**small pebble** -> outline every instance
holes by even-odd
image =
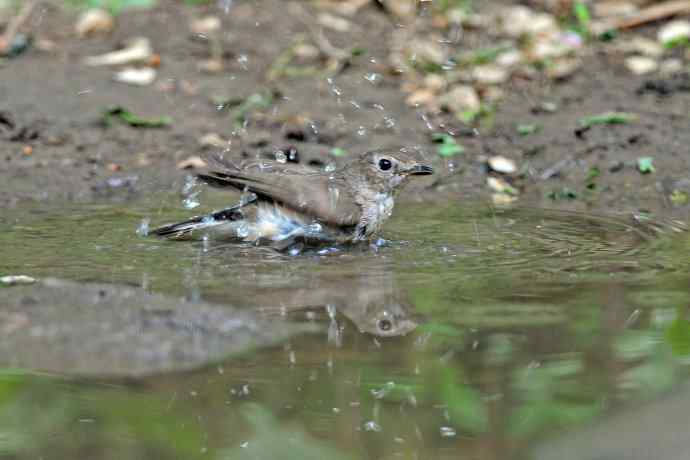
[[[199,169],[203,168],[207,166],[207,164],[201,157],[197,156],[191,156],[186,159],[181,161],[177,163],[177,169]]]
[[[137,86],[146,86],[151,84],[155,79],[157,74],[155,69],[149,68],[138,68],[130,67],[116,73],[113,77],[115,81]]]
[[[101,33],[102,34],[111,32],[114,27],[114,20],[112,15],[106,10],[98,8],[94,8],[86,11],[80,15],[75,25],[75,32],[81,39],[89,35]]]
[[[632,56],[625,59],[626,68],[636,75],[643,75],[655,72],[659,68],[658,64],[656,60],[649,57],[643,56]]]
[[[488,165],[493,171],[504,174],[512,174],[516,172],[517,168],[515,162],[512,160],[502,156],[494,156],[488,159]]]
[[[35,278],[25,275],[9,275],[0,277],[0,284],[7,285],[23,285],[32,284],[36,282]]]

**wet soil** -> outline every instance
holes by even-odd
[[[601,44],[596,44],[581,69],[566,81],[513,80],[491,123],[473,131],[450,115],[424,120],[420,111],[405,105],[400,78],[385,71],[394,28],[393,19],[373,6],[364,7],[355,17],[350,32],[333,35],[334,44],[367,50],[330,81],[317,75],[267,81],[267,72],[295,34],[307,32],[303,11],[283,2],[268,1],[257,7],[248,2],[235,4],[231,14],[222,15],[225,71],[211,76],[198,70],[198,63],[209,56],[207,43],[189,33],[189,20],[207,12],[218,13],[216,6],[191,8],[164,1],[154,10],[125,12],[117,18],[117,26],[111,36],[79,39],[72,33],[75,12],[47,5],[31,24],[37,39],[54,41],[55,49],[49,52],[34,48],[0,65],[0,200],[4,206],[26,200],[125,200],[163,190],[180,191],[182,178],[190,172],[176,169],[178,161],[219,149],[201,146],[198,139],[210,132],[232,140],[229,155],[270,153],[277,148],[295,146],[305,161],[347,161],[347,157],[334,158],[327,153],[335,146],[354,152],[384,145],[420,146],[436,164],[440,174],[416,186],[419,193],[406,193],[407,198],[469,201],[488,198],[486,157],[500,154],[516,160],[521,174],[510,180],[520,191],[519,205],[625,213],[643,211],[685,218],[689,205],[669,198],[675,192],[690,192],[690,132],[686,129],[690,103],[686,74],[657,78],[631,76],[622,66],[623,57]],[[151,87],[133,87],[111,81],[112,69],[87,67],[81,62],[86,56],[109,51],[136,34],[149,37],[162,62],[157,80]],[[102,122],[102,110],[116,104],[143,116],[171,116],[174,124],[163,129],[136,129],[116,122],[107,127]],[[217,109],[222,101],[240,101],[255,93],[273,93],[272,106],[251,117],[245,129],[237,129],[231,111]],[[640,115],[637,123],[578,130],[579,118],[608,111],[629,111]],[[466,153],[449,161],[437,156],[429,134],[443,130],[458,134]],[[657,172],[643,175],[636,168],[637,158],[652,155]],[[517,123],[538,123],[542,128],[535,134],[520,137],[515,128]],[[546,101],[557,106],[553,114],[539,109]],[[596,166],[601,174],[593,180],[587,175]],[[372,83],[364,77],[375,71],[380,77]]]

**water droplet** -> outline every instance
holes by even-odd
[[[191,175],[187,175],[185,178],[185,182],[183,186],[182,193],[185,194],[191,193],[193,190],[198,184],[196,177]]]
[[[342,332],[336,320],[331,320],[328,330],[328,343],[334,344],[339,349],[342,345]]]
[[[369,421],[364,424],[364,429],[365,431],[374,432],[381,432],[382,428],[379,424],[374,421]]]
[[[386,128],[391,129],[395,127],[396,125],[396,121],[393,117],[389,116],[384,116],[383,121]]]
[[[371,72],[364,75],[364,78],[371,83],[376,83],[381,80],[382,76],[381,74],[375,72]]]
[[[245,206],[250,203],[256,200],[257,199],[257,195],[255,193],[251,192],[245,190],[240,197],[240,204],[241,206]]]
[[[456,435],[456,431],[454,428],[447,426],[444,426],[440,427],[440,433],[442,437],[447,438],[455,437]]]
[[[331,210],[335,210],[337,206],[339,200],[340,192],[339,188],[331,184],[329,184],[329,203]]]
[[[150,218],[143,218],[141,222],[137,228],[136,233],[139,236],[147,236],[149,231]]]
[[[237,57],[237,61],[240,66],[243,70],[248,70],[248,65],[247,67],[248,61],[248,56],[244,54],[242,54]]]
[[[197,198],[200,192],[195,192],[183,200],[183,206],[187,209],[192,209],[197,207],[200,205],[200,201]]]
[[[288,253],[292,256],[297,256],[301,254],[304,247],[302,244],[294,244],[294,245],[290,247]]]
[[[249,227],[247,223],[241,222],[236,228],[236,233],[237,237],[243,239],[249,236],[250,231]]]

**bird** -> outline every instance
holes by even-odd
[[[402,148],[398,149],[377,149],[364,152],[340,169],[318,170],[281,161],[254,161],[239,165],[219,156],[210,157],[208,172],[198,174],[196,178],[210,186],[242,192],[240,201],[233,206],[177,223],[164,225],[151,231],[151,234],[172,239],[185,239],[200,234],[210,237],[269,245],[279,249],[285,249],[298,242],[313,245],[325,243],[345,244],[376,240],[385,221],[390,217],[394,207],[395,196],[410,177],[433,174],[433,170],[416,150]]]

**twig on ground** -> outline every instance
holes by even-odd
[[[690,0],[671,0],[642,9],[631,15],[604,20],[595,27],[599,30],[624,29],[632,28],[675,15],[685,13],[690,13]]]
[[[29,19],[36,4],[36,0],[27,0],[24,4],[18,15],[9,22],[4,32],[0,37],[0,55],[5,55],[9,52],[14,39],[22,25]]]

